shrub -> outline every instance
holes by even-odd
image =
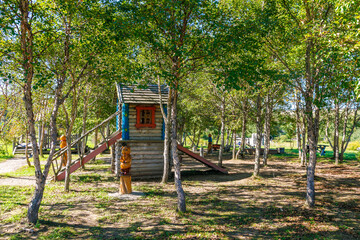
[[[347,150],[358,150],[356,149],[360,148],[360,142],[358,141],[354,141],[356,142],[349,142]]]

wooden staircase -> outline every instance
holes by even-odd
[[[101,136],[102,134],[103,139],[98,145],[94,147],[94,149],[89,151],[85,153],[79,153],[79,158],[71,162],[70,169],[70,173],[72,173],[91,160],[114,144],[115,144],[118,139],[121,139],[122,135],[120,131],[116,131],[109,136],[104,135],[103,127],[107,124],[119,114],[121,113],[118,111],[102,122],[87,132],[70,144],[70,147],[72,147],[84,140],[92,133],[96,130],[100,130]],[[67,150],[69,146],[68,146],[55,153],[51,163],[54,174],[54,180],[60,181],[65,179],[66,172],[64,167],[62,165],[61,161],[61,157]]]

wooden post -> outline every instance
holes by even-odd
[[[202,146],[200,149],[200,156],[203,157],[204,157],[204,148]]]
[[[120,160],[121,154],[120,152],[121,150],[119,142],[116,142],[115,145],[115,173],[117,178],[121,177],[120,176]]]
[[[115,145],[112,145],[110,149],[111,155],[111,169],[112,173],[115,173],[115,163],[116,159],[115,152]]]
[[[94,147],[95,149],[98,143],[98,128],[95,129],[94,143]],[[94,157],[92,161],[94,162],[96,159],[96,157]]]

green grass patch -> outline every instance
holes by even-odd
[[[0,176],[5,177],[13,177],[30,176],[35,176],[35,167],[33,166],[24,166],[20,168],[13,172],[6,173],[1,175]],[[44,169],[44,165],[42,165],[41,167],[42,171]]]
[[[15,156],[11,155],[1,155],[0,153],[0,163],[3,162],[7,161],[7,160],[12,158]]]
[[[32,195],[33,189],[32,187],[7,186],[1,186],[0,184],[0,216],[17,208],[26,206],[28,205]]]
[[[73,237],[76,236],[77,233],[73,228],[69,227],[57,227],[54,229],[48,234],[44,236],[42,236],[38,238],[39,240],[56,239],[68,239]]]
[[[5,161],[14,157],[14,155],[7,150],[9,149],[4,149],[0,148],[0,163]],[[7,146],[4,147],[7,148]]]

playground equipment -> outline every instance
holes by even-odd
[[[98,125],[88,131],[80,137],[66,147],[62,149],[55,153],[51,163],[55,178],[55,180],[64,180],[65,176],[65,168],[59,162],[60,157],[66,152],[68,147],[72,147],[79,143],[86,138],[96,130],[99,130],[103,138],[99,144],[94,147],[94,149],[84,153],[79,152],[79,157],[74,161],[72,163],[70,167],[70,173],[71,173],[78,169],[83,165],[88,162],[99,154],[103,152],[115,143],[119,139],[121,138],[121,132],[117,131],[110,135],[105,135],[103,130],[105,125],[117,116],[121,112],[116,112]]]
[[[162,176],[164,163],[163,154],[164,148],[165,126],[160,107],[159,90],[157,85],[151,85],[144,89],[139,89],[135,86],[126,86],[117,84],[117,89],[119,101],[118,109],[122,109],[115,113],[107,119],[87,132],[68,146],[71,147],[79,143],[98,128],[103,137],[103,141],[95,147],[92,151],[80,154],[78,159],[73,162],[70,168],[70,172],[73,172],[111,146],[115,144],[116,160],[119,161],[121,156],[121,144],[125,143],[132,150],[131,173],[131,177],[138,178],[150,178]],[[58,162],[59,157],[66,151],[67,147],[55,153],[52,163],[54,173],[56,181],[65,179],[65,170]],[[225,169],[221,168],[202,157],[178,145],[178,150],[186,154],[196,160],[201,162],[207,166],[223,173],[228,173]],[[116,122],[117,130],[112,134],[104,135],[103,127],[116,117]],[[161,86],[161,93],[164,100],[168,98],[168,86]],[[167,107],[166,103],[162,103],[165,114],[167,113]]]

